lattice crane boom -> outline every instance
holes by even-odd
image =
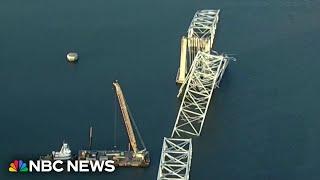
[[[117,82],[119,81],[115,81],[114,83],[113,81],[114,88],[115,86],[115,90],[118,100],[119,104],[122,114],[128,137],[130,142],[131,147],[135,154],[136,153],[138,152],[137,142],[136,141],[135,135],[133,130],[131,121],[127,105],[126,101],[119,83]]]

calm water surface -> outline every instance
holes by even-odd
[[[191,179],[196,180],[318,180],[320,176],[320,144],[319,95],[320,89],[319,78],[320,2],[316,0],[268,0],[264,1],[252,0],[228,0],[224,1],[210,0],[164,0],[160,1],[140,0],[133,1],[115,0],[26,1],[4,0],[0,3],[0,119],[1,123],[0,136],[0,179],[64,179],[68,180],[101,179],[123,180],[127,179],[144,180],[156,179],[163,136],[170,136],[179,103],[176,98],[177,88],[174,81],[178,65],[180,37],[186,33],[189,23],[197,9],[221,9],[215,45],[217,51],[232,54],[239,60],[230,64],[219,89],[214,94],[201,137],[194,140]],[[94,144],[96,149],[112,149],[114,142],[114,94],[111,83],[115,79],[119,79],[148,149],[152,152],[152,165],[146,169],[118,169],[113,174],[9,174],[7,170],[9,162],[14,159],[34,157],[60,148],[60,143],[65,139],[74,151],[86,147],[88,130],[90,125],[94,126]],[[118,147],[125,149],[128,142],[119,118],[117,131]],[[81,60],[76,64],[70,64],[65,61],[65,54],[69,51],[78,51]]]

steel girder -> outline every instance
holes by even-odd
[[[172,134],[172,137],[181,137],[182,134],[188,135],[199,136],[201,132],[212,94],[215,87],[217,87],[218,82],[220,81],[224,71],[228,63],[228,57],[221,55],[213,55],[199,51],[196,56],[188,74],[187,79],[180,89],[178,96],[180,95],[185,87],[184,94]]]
[[[160,163],[159,167],[157,180],[188,180],[189,178],[189,173],[191,164],[192,152],[192,144],[191,139],[180,139],[168,138],[164,138],[161,157],[160,159]]]
[[[188,61],[189,65],[191,65],[198,51],[207,52],[205,53],[210,53],[211,50],[213,45],[217,24],[219,20],[219,14],[220,10],[200,10],[195,13],[188,30]]]
[[[216,26],[218,22],[220,10],[201,10],[196,12],[189,27],[187,41],[189,65],[191,65],[186,79],[181,86],[178,97],[185,88],[182,101],[171,137],[172,138],[164,138],[157,180],[188,180],[191,165],[192,151],[192,146],[191,139],[181,139],[182,134],[199,136],[201,132],[206,114],[214,88],[218,87],[220,81],[228,64],[228,58],[221,55],[210,55],[210,54],[215,36]]]
[[[219,18],[219,14],[220,10],[200,10],[196,12],[192,20],[188,30],[188,38],[195,37],[197,37],[203,39],[209,39],[212,45],[215,36],[216,26],[217,25]]]

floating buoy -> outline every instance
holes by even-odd
[[[67,54],[67,60],[70,62],[74,62],[78,60],[78,54],[74,52],[71,52]]]

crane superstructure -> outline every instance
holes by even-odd
[[[114,160],[114,165],[118,166],[129,167],[145,167],[149,166],[150,160],[149,152],[146,149],[144,143],[140,134],[133,118],[131,114],[120,85],[116,80],[113,84],[121,112],[128,137],[129,141],[129,150],[125,151],[115,150],[91,150],[91,146],[88,150],[80,150],[78,156],[80,160],[101,160],[99,161],[108,160]],[[140,143],[144,148],[140,150],[138,147],[138,144],[136,138],[135,132],[137,133]],[[90,128],[90,137],[92,133]]]
[[[130,116],[128,110],[126,101],[121,88],[118,82],[118,81],[113,82],[113,84],[115,88],[116,93],[121,111],[122,113],[123,119],[126,129],[130,144],[131,147],[134,153],[137,153],[138,151],[137,143],[134,132],[133,130],[131,121]]]

